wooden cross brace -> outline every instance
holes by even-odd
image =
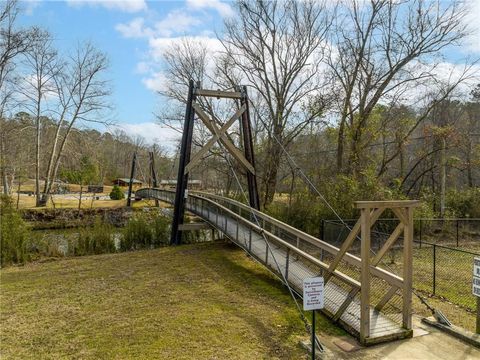
[[[250,173],[255,174],[255,170],[253,166],[225,135],[227,131],[234,123],[246,110],[246,104],[242,105],[228,121],[220,128],[217,125],[201,108],[197,103],[193,102],[193,108],[201,120],[213,135],[211,139],[195,154],[189,163],[185,168],[185,173],[187,173],[197,166],[203,157],[212,147],[216,142],[220,142],[230,153],[233,157],[243,165]]]

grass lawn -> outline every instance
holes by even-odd
[[[413,252],[413,261],[414,287],[421,292],[423,297],[428,297],[428,303],[442,311],[452,323],[471,331],[475,331],[476,318],[475,316],[476,300],[472,293],[471,287],[473,268],[473,255],[464,252],[437,247],[435,257],[436,266],[435,277],[435,297],[429,297],[433,292],[433,247],[425,244],[420,248],[416,243]],[[403,258],[401,250],[397,250],[390,254],[394,254],[395,264],[388,264],[388,268],[392,269],[398,274],[402,274],[402,264]],[[430,315],[427,309],[414,297],[414,312],[424,316]],[[478,245],[474,250],[478,252]],[[388,262],[388,255],[386,261]]]
[[[0,348],[2,359],[78,358],[87,359],[111,358],[168,359],[305,359],[305,352],[298,345],[298,340],[308,336],[290,297],[280,282],[233,245],[217,243],[164,248],[147,251],[91,256],[44,263],[34,263],[19,267],[12,267],[1,270],[0,320],[1,326]],[[344,335],[343,331],[333,326],[325,318],[318,316],[319,327],[328,335]]]
[[[92,205],[91,198],[83,198],[81,206],[83,209],[96,208],[117,208],[126,206],[127,201],[126,199],[120,200],[94,200]],[[58,195],[53,195],[56,209],[69,208],[78,208],[78,196],[77,194],[75,195],[69,195],[69,198],[63,198],[66,196]],[[29,209],[36,208],[35,197],[21,194],[19,200],[19,209]],[[142,200],[138,201],[132,201],[132,207],[136,208],[137,207],[152,206],[155,202],[151,200]],[[14,204],[16,204],[17,198],[16,193],[12,196]],[[54,208],[51,200],[46,207],[49,208]],[[84,197],[93,195],[85,193]],[[72,198],[76,196],[77,198]]]

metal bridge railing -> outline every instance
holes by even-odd
[[[189,195],[185,205],[187,210],[199,216],[223,233],[232,241],[244,249],[281,278],[287,280],[296,293],[301,294],[303,278],[322,274],[326,281],[325,313],[355,335],[360,337],[361,341],[366,344],[379,342],[389,339],[411,336],[411,322],[405,319],[405,304],[404,297],[405,285],[403,279],[377,266],[368,266],[368,285],[362,292],[361,282],[366,270],[362,268],[362,260],[344,249],[333,246],[237,201],[212,194],[197,192]],[[155,198],[172,204],[176,195],[173,191],[154,189],[142,189],[137,191],[135,195],[145,198]],[[407,310],[407,317],[411,317],[411,313]],[[364,290],[368,289],[367,297]]]

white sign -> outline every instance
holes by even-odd
[[[473,275],[479,277],[480,277],[480,257],[474,257],[473,271]]]
[[[307,278],[303,280],[303,310],[313,310],[322,309],[324,306],[324,277],[316,277],[314,278]]]
[[[473,277],[472,286],[472,292],[474,296],[480,297],[480,278],[475,276]]]
[[[473,295],[480,297],[480,257],[476,257],[474,258],[473,269],[472,290]]]

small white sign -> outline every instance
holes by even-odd
[[[303,310],[316,310],[324,308],[324,277],[316,277],[314,278],[307,278],[303,280]]]
[[[474,257],[473,270],[473,275],[479,277],[480,277],[480,257]]]
[[[472,292],[474,296],[480,297],[480,278],[475,276],[473,277],[472,286]]]

